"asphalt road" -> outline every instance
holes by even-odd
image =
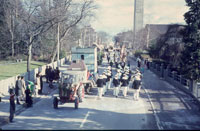
[[[33,130],[40,129],[76,129],[155,129],[157,128],[154,121],[154,118],[151,112],[147,110],[148,106],[142,100],[138,101],[133,101],[132,97],[125,98],[119,97],[121,98],[115,98],[109,95],[106,96],[100,100],[94,95],[86,95],[86,97],[82,103],[80,103],[79,109],[74,109],[74,103],[67,103],[63,105],[59,105],[59,109],[54,109],[52,105],[53,98],[50,96],[37,103],[33,108],[29,108],[14,119],[14,123],[11,123],[2,127],[2,129],[17,129],[15,130],[24,129],[35,129]]]
[[[91,95],[86,95],[82,103],[81,102],[78,109],[74,109],[74,103],[68,103],[61,105],[60,104],[58,109],[54,109],[52,104],[53,100],[53,96],[48,96],[35,104],[33,107],[26,110],[19,115],[15,117],[14,122],[6,125],[1,128],[4,129],[9,129],[13,130],[28,129],[26,130],[33,129],[35,130],[40,129],[74,129],[133,129],[158,129],[157,123],[153,113],[152,108],[149,102],[147,95],[142,88],[140,95],[141,99],[138,101],[133,101],[133,93],[131,89],[128,93],[128,95],[125,99],[121,94],[118,98],[112,97],[112,88],[108,91],[106,95],[101,99],[97,99],[97,88],[94,88]]]

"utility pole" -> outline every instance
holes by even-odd
[[[58,23],[57,30],[58,31],[57,34],[57,39],[58,43],[57,48],[57,61],[59,61],[59,57],[60,49],[59,51],[60,47],[60,23]]]

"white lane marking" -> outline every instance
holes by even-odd
[[[80,128],[82,128],[87,119],[87,117],[88,117],[90,112],[88,111],[85,117],[80,126]]]
[[[163,128],[161,124],[161,122],[158,116],[157,115],[157,111],[153,109],[155,109],[155,108],[152,101],[151,100],[150,96],[149,95],[149,94],[145,88],[144,84],[143,86],[142,86],[144,90],[147,95],[151,105],[155,119],[156,119],[156,124],[159,130],[163,130]]]

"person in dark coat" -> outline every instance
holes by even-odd
[[[42,94],[43,86],[43,77],[40,73],[39,75],[40,79],[40,87],[39,94]]]
[[[32,100],[31,93],[29,88],[28,87],[25,91],[26,97],[26,101],[27,107],[32,107],[33,101]]]
[[[46,78],[46,82],[49,83],[49,66],[46,66],[45,73]]]
[[[119,91],[120,82],[118,78],[120,77],[117,75],[116,75],[113,80],[114,89],[113,94],[115,97],[118,97]]]
[[[10,90],[9,94],[10,92],[10,100],[9,98],[10,102],[10,112],[9,121],[12,122],[13,122],[15,111],[15,101],[14,97],[15,95],[13,90]]]
[[[57,66],[55,72],[55,76],[56,78],[54,79],[59,80],[60,76],[60,71]]]
[[[52,88],[53,88],[53,84],[54,76],[54,69],[53,71],[52,67],[50,67],[49,72],[49,87]]]
[[[104,76],[100,75],[96,83],[98,88],[98,95],[100,99],[102,96],[104,83],[103,77]]]

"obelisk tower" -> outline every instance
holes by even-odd
[[[143,23],[144,9],[144,0],[135,0],[134,7],[134,16],[133,31],[134,34],[133,39],[133,48],[136,49],[136,47],[135,47],[137,43],[136,41],[137,41],[136,35],[138,31],[142,29],[143,27]]]

